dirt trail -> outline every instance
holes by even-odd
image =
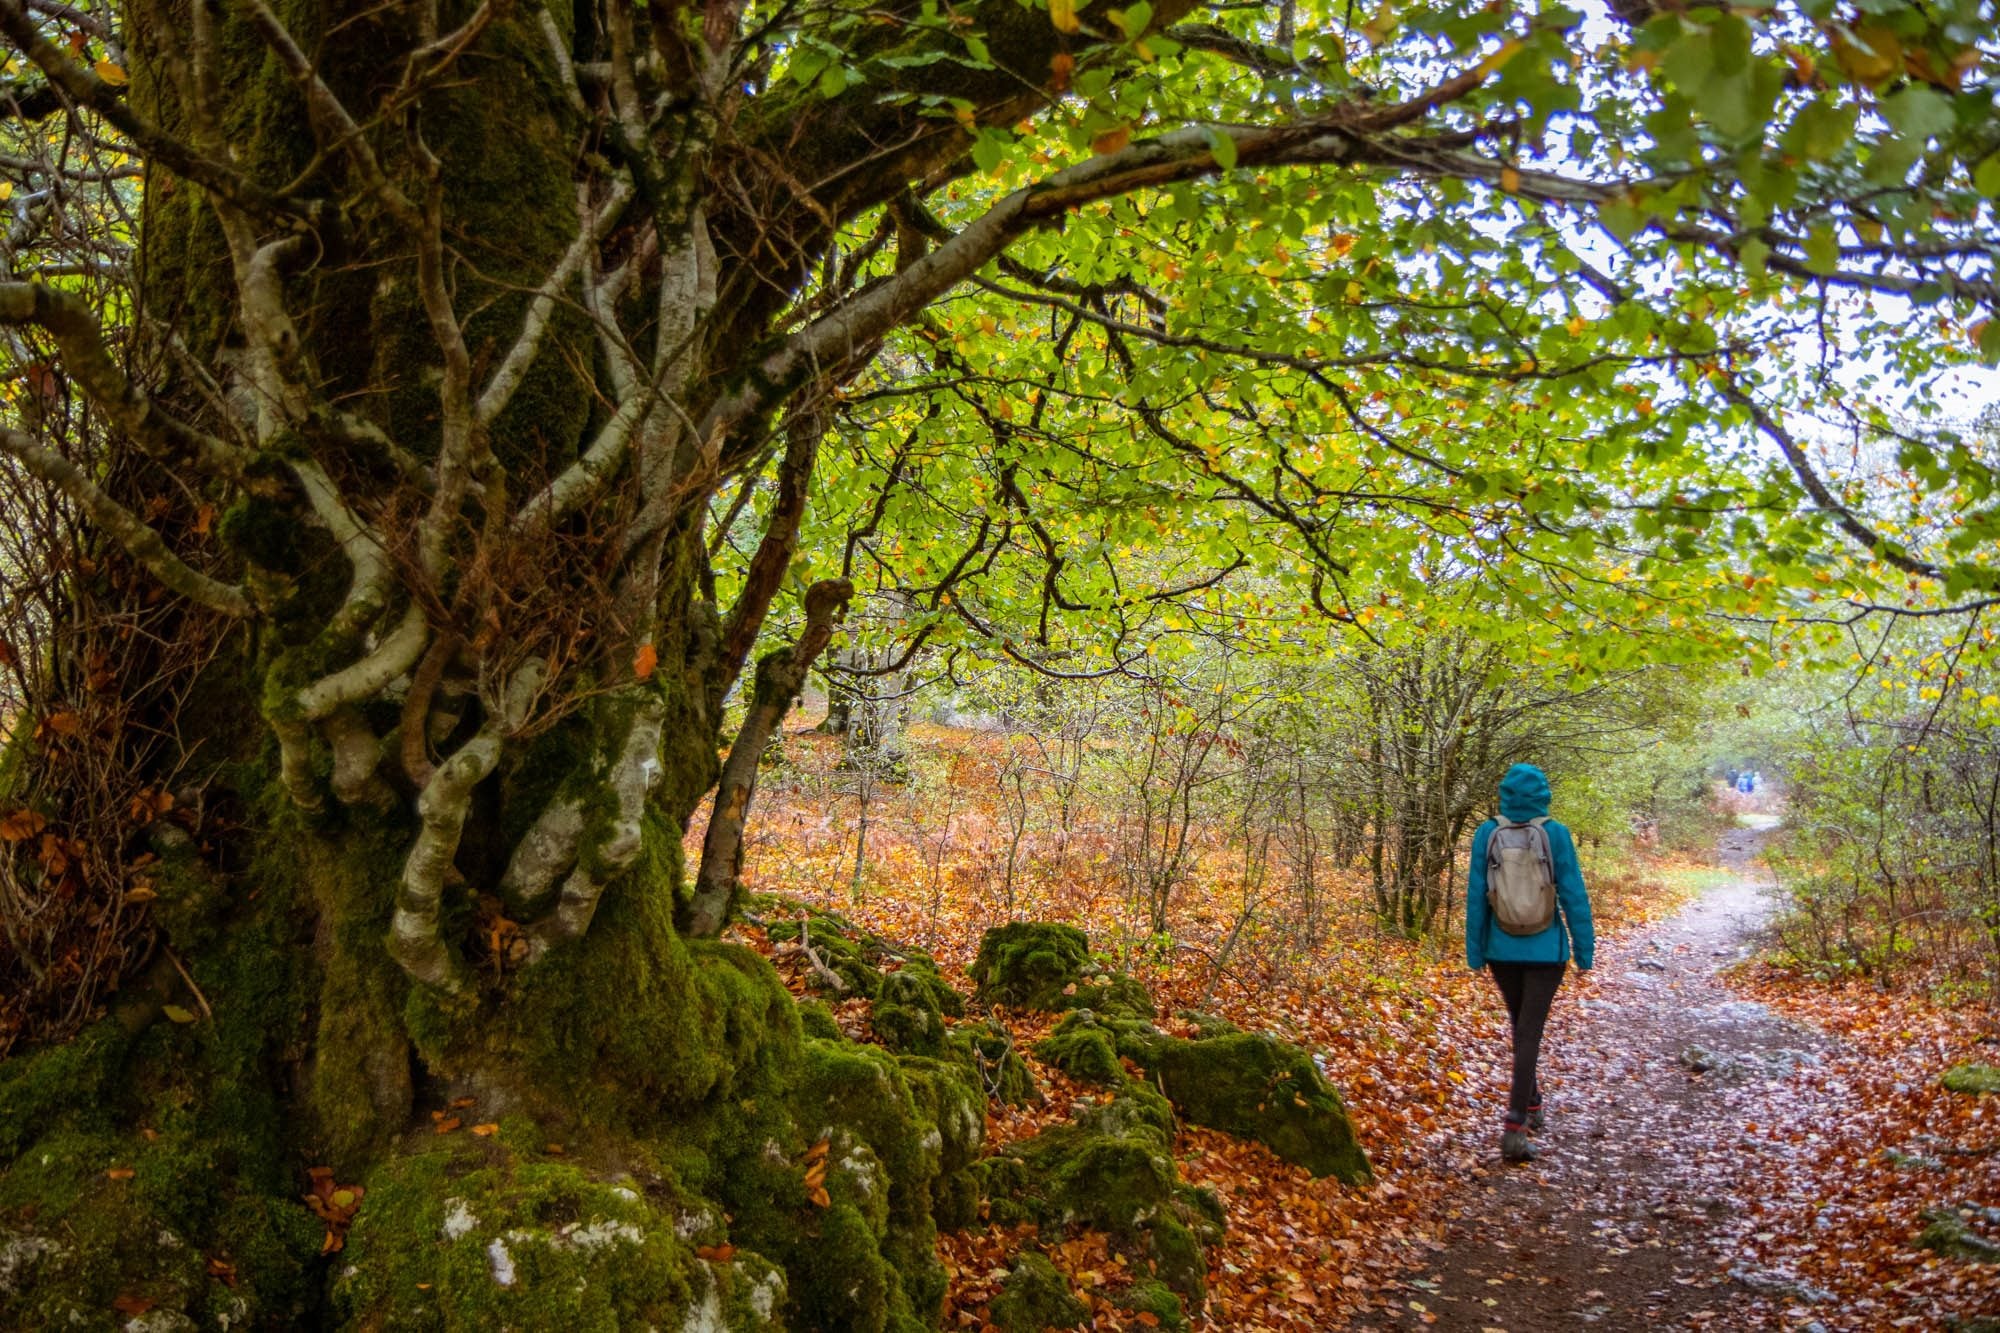
[[[1767,875],[1753,861],[1765,834],[1745,827],[1725,835],[1718,860],[1735,873],[1665,923],[1600,947],[1589,984],[1566,980],[1544,1049],[1543,1077],[1549,1120],[1534,1164],[1504,1168],[1497,1157],[1498,1123],[1468,1146],[1461,1167],[1467,1182],[1448,1199],[1443,1247],[1412,1283],[1401,1325],[1524,1333],[1589,1325],[1605,1329],[1676,1328],[1743,1329],[1800,1324],[1798,1305],[1815,1294],[1732,1262],[1728,1232],[1736,1200],[1757,1186],[1756,1148],[1750,1134],[1762,1098],[1800,1063],[1816,1060],[1827,1040],[1729,992],[1716,974],[1752,951],[1771,911]]]

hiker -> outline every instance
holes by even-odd
[[[1513,1068],[1509,1104],[1503,1123],[1500,1154],[1508,1162],[1531,1161],[1537,1154],[1527,1134],[1542,1128],[1544,1116],[1536,1072],[1543,1032],[1554,998],[1572,955],[1580,971],[1588,972],[1595,958],[1590,906],[1573,839],[1566,827],[1548,818],[1550,787],[1543,770],[1529,764],[1514,764],[1499,783],[1499,819],[1484,822],[1474,834],[1466,894],[1466,958],[1472,970],[1490,969],[1504,1000],[1512,1029]]]

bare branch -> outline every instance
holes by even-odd
[[[580,857],[564,883],[555,909],[528,929],[531,962],[540,960],[555,943],[581,937],[588,929],[603,892],[610,882],[635,862],[643,846],[643,819],[652,793],[664,773],[659,756],[665,713],[657,695],[647,690],[637,703],[624,743],[606,778],[616,803],[616,812],[602,829],[588,858]]]
[[[442,904],[476,786],[494,771],[501,756],[504,740],[525,722],[526,713],[541,686],[544,669],[540,661],[531,661],[515,672],[505,686],[505,696],[479,731],[438,767],[418,798],[420,832],[405,862],[387,942],[388,951],[413,979],[441,990],[456,991],[463,985],[461,970],[442,937]]]
[[[243,589],[212,579],[187,565],[169,550],[160,534],[98,487],[76,464],[19,431],[0,431],[0,451],[17,459],[34,474],[56,486],[85,510],[89,517],[167,588],[186,599],[232,617],[248,617],[256,609]]]
[[[541,347],[559,296],[577,276],[590,250],[599,245],[617,222],[635,193],[629,176],[622,174],[615,179],[608,197],[599,204],[548,278],[542,283],[523,318],[521,330],[504,360],[490,378],[475,407],[475,419],[481,427],[490,426],[518,390]]]
[[[154,458],[185,458],[212,476],[243,482],[244,452],[169,415],[126,378],[105,347],[96,318],[82,297],[38,283],[0,283],[0,324],[41,326],[54,338],[70,376],[123,434]]]
[[[246,213],[306,228],[318,223],[322,205],[282,198],[259,188],[227,164],[199,152],[150,123],[124,101],[119,90],[65,54],[45,37],[21,0],[0,0],[0,29],[72,102],[89,108],[130,140],[140,153]]]

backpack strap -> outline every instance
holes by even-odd
[[[1535,832],[1544,864],[1553,885],[1556,880],[1553,864],[1552,844],[1545,826],[1548,822],[1549,817],[1544,815],[1531,819],[1526,826],[1532,828]]]

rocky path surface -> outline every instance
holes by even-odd
[[[1735,1329],[1812,1326],[1800,1306],[1813,1298],[1780,1275],[1752,1270],[1733,1260],[1729,1222],[1758,1176],[1756,1129],[1760,1104],[1798,1065],[1816,1060],[1827,1040],[1727,991],[1717,973],[1752,952],[1769,917],[1768,876],[1753,862],[1764,833],[1740,828],[1724,838],[1718,860],[1733,873],[1668,921],[1601,948],[1589,982],[1566,980],[1544,1048],[1543,1079],[1549,1115],[1538,1162],[1508,1168],[1497,1158],[1498,1130],[1466,1146],[1464,1187],[1448,1200],[1443,1246],[1415,1279],[1399,1325],[1525,1333],[1577,1327]]]

